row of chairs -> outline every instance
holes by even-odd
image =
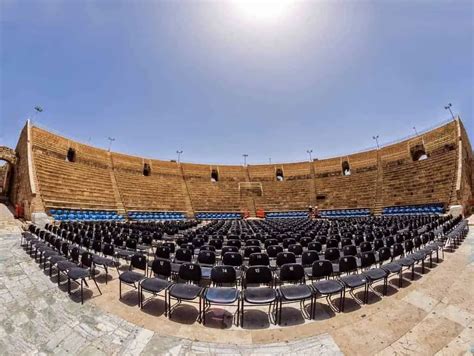
[[[315,260],[309,270],[298,263],[283,263],[277,273],[268,265],[250,265],[244,268],[239,268],[225,263],[211,267],[210,274],[203,273],[203,266],[198,263],[185,262],[179,265],[179,271],[173,271],[173,263],[168,259],[156,258],[150,267],[156,277],[149,277],[147,273],[148,264],[144,255],[136,255],[131,259],[130,270],[120,275],[119,295],[121,299],[121,284],[124,283],[132,286],[138,290],[140,308],[147,300],[142,294],[146,292],[156,295],[164,294],[167,315],[171,318],[173,309],[184,301],[194,301],[198,299],[199,309],[199,321],[205,322],[206,313],[213,304],[236,305],[238,319],[243,327],[245,306],[258,306],[269,305],[269,316],[274,314],[276,323],[281,324],[282,304],[301,302],[303,314],[309,318],[314,317],[316,298],[326,297],[330,306],[336,311],[344,311],[346,289],[352,297],[362,303],[368,303],[368,292],[376,282],[383,282],[382,296],[386,294],[388,276],[398,273],[401,281],[403,267],[412,268],[412,279],[414,264],[425,259],[444,247],[444,240],[430,242],[417,250],[395,260],[391,255],[377,259],[374,252],[363,253],[359,259],[355,256],[344,256],[339,259],[336,270],[334,261],[322,260]],[[337,308],[332,305],[331,296],[340,294],[340,303]],[[354,290],[364,288],[364,297],[360,301],[354,294]],[[209,279],[212,287],[204,288],[198,285],[204,279]],[[304,303],[310,300],[310,312],[306,313]],[[238,271],[241,271],[241,289],[238,288]],[[305,283],[306,279],[311,280],[310,284]],[[229,284],[234,286],[230,287],[221,287]],[[390,263],[382,263],[389,259]],[[142,273],[136,272],[138,268]],[[226,253],[224,258],[230,254]]]

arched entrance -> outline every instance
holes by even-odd
[[[8,196],[10,189],[10,185],[12,174],[12,169],[16,161],[16,155],[14,150],[4,146],[0,146],[0,197],[3,199]]]

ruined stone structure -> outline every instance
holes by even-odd
[[[10,196],[12,203],[24,205],[26,215],[48,212],[50,208],[69,208],[115,210],[122,213],[135,210],[150,211],[184,211],[190,216],[199,211],[247,211],[253,216],[258,209],[270,211],[305,210],[308,205],[318,205],[320,209],[366,208],[377,214],[386,206],[443,203],[448,208],[455,205],[466,209],[472,203],[473,189],[473,157],[469,139],[461,121],[457,119],[420,135],[376,150],[309,162],[239,166],[178,163],[137,157],[111,152],[79,143],[26,123],[18,142]]]

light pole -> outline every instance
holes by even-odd
[[[377,148],[379,151],[380,146],[379,148],[379,141],[378,143],[379,135],[374,136],[372,137],[376,142]]]
[[[183,152],[183,150],[177,150],[176,152],[178,156],[177,161],[178,164],[180,164],[180,157]]]
[[[269,158],[269,164],[273,163],[272,162],[272,160],[270,156]]]
[[[242,154],[242,155],[244,159],[244,166],[247,166],[247,160],[248,154]]]
[[[444,107],[446,109],[444,110],[449,110],[449,111],[451,115],[453,120],[455,120],[455,117],[451,109],[452,105],[451,103],[447,103],[449,104]]]
[[[419,135],[415,126],[413,126],[413,130],[414,130],[416,136],[418,136]]]
[[[306,150],[307,154],[308,152],[309,158],[310,163],[312,160],[312,154],[313,150],[311,148],[310,150]]]
[[[112,137],[108,137],[109,143],[108,151],[110,152],[111,150],[112,142],[116,141],[114,140],[116,139]]]

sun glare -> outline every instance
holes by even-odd
[[[288,10],[289,6],[294,0],[236,0],[234,2],[236,6],[243,15],[249,18],[261,21],[265,21],[274,20],[280,18]]]

